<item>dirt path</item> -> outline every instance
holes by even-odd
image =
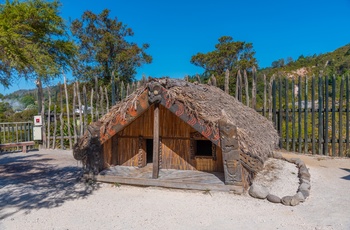
[[[311,175],[311,196],[303,203],[294,207],[286,206],[252,198],[247,195],[239,195],[217,192],[204,193],[200,191],[187,191],[148,187],[147,188],[122,185],[118,187],[109,184],[87,185],[76,180],[80,173],[80,166],[72,157],[71,152],[54,150],[37,152],[0,154],[0,229],[174,229],[350,229],[350,195],[350,159],[337,159],[303,156],[297,156],[303,159],[309,168]],[[283,154],[287,157],[295,157],[295,154]],[[286,180],[285,187],[291,186]]]

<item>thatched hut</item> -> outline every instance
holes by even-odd
[[[74,147],[74,156],[76,160],[81,160],[87,173],[98,175],[104,169],[117,165],[143,167],[152,162],[152,175],[154,179],[158,178],[159,169],[196,170],[210,172],[224,172],[224,184],[240,186],[247,189],[256,172],[262,169],[264,162],[275,149],[279,137],[271,122],[252,109],[244,105],[217,87],[207,85],[190,83],[185,81],[165,78],[166,79],[152,79],[114,107],[98,121],[89,125],[88,130]]]

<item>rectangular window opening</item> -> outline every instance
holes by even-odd
[[[212,142],[208,140],[196,140],[196,146],[195,156],[204,156],[211,157],[213,156],[212,149]]]

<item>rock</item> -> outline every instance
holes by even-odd
[[[268,194],[266,198],[267,198],[267,200],[273,203],[281,203],[281,198],[280,198],[277,196],[272,194]]]
[[[305,163],[304,162],[300,160],[301,161],[299,161],[296,163],[298,168],[305,167],[306,167]]]
[[[299,158],[291,158],[286,160],[290,163],[296,164],[297,161],[301,161],[300,160]]]
[[[296,199],[300,201],[298,202],[304,202],[305,200],[304,196],[303,195],[301,192],[299,192],[293,196],[295,200]]]
[[[281,199],[282,204],[287,205],[285,206],[290,206],[291,204],[291,200],[294,198],[291,196],[286,196]]]
[[[283,159],[283,157],[281,153],[277,152],[273,152],[272,155],[273,158],[278,159]]]
[[[290,202],[291,207],[292,206],[295,206],[299,204],[300,203],[299,199],[298,199],[294,196],[293,196]]]
[[[301,183],[299,187],[299,190],[310,190],[311,186],[309,183]]]
[[[300,190],[297,192],[301,192],[303,196],[305,199],[310,195],[310,191],[308,190]]]
[[[265,199],[269,193],[268,190],[264,187],[259,185],[253,184],[252,184],[249,190],[249,193],[252,197],[261,199]]]
[[[311,176],[307,168],[305,167],[301,167],[299,170],[299,174],[300,178],[311,180],[310,179]]]
[[[309,184],[311,188],[311,185],[310,180],[305,179],[301,178],[299,179],[300,183],[300,184],[305,183]]]

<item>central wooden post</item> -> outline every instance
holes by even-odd
[[[154,121],[153,140],[153,170],[152,177],[153,179],[157,179],[159,174],[159,103],[155,103],[157,104],[154,104]]]

